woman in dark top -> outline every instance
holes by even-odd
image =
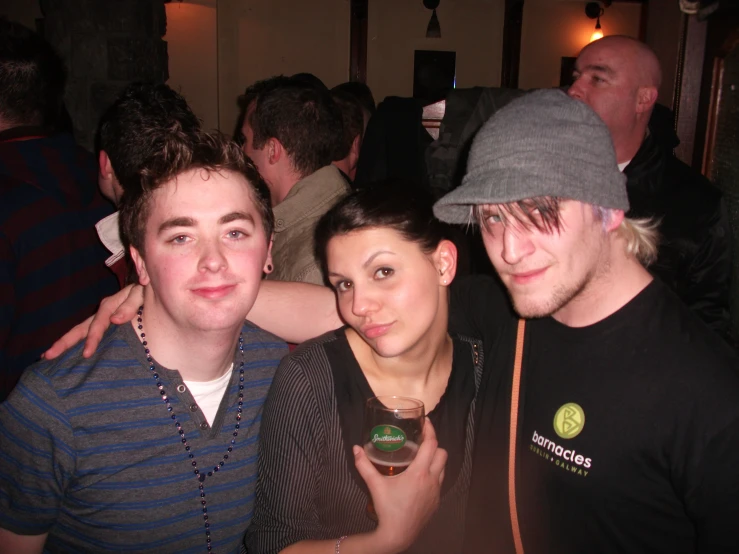
[[[445,226],[433,217],[430,201],[412,192],[374,188],[356,192],[341,201],[321,219],[316,232],[316,254],[337,297],[337,306],[346,326],[303,344],[282,362],[270,390],[263,417],[255,514],[246,536],[248,554],[303,553],[397,552],[403,549],[390,547],[381,539],[392,517],[376,502],[379,524],[367,514],[368,490],[356,467],[352,448],[367,441],[361,432],[365,400],[378,395],[398,395],[422,399],[440,446],[448,452],[439,508],[422,530],[408,552],[447,553],[461,550],[465,506],[470,477],[475,397],[482,369],[481,344],[473,337],[449,337],[448,288],[456,272],[456,248],[446,237]]]

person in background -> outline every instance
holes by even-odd
[[[671,125],[658,126],[659,118],[650,118],[653,113],[661,80],[661,69],[655,53],[645,44],[629,37],[607,36],[586,46],[580,53],[576,62],[573,83],[568,92],[572,98],[585,102],[602,118],[610,130],[619,167],[626,175],[630,208],[629,215],[638,218],[651,216],[660,220],[661,242],[658,257],[649,269],[666,284],[709,326],[725,338],[729,338],[730,320],[731,236],[721,194],[708,179],[678,159],[671,151],[679,142]]]
[[[319,78],[314,74],[306,72],[301,72],[303,73],[298,73],[291,76],[290,79],[313,87],[323,91],[328,91],[327,87],[320,78]]]
[[[447,227],[433,217],[431,200],[402,186],[387,188],[379,186],[349,194],[323,216],[316,230],[316,253],[334,290],[339,312],[346,325],[305,344],[281,362],[264,408],[255,515],[246,537],[247,551],[254,554],[330,552],[415,552],[428,554],[453,552],[460,547],[471,465],[475,415],[474,400],[482,369],[480,341],[472,337],[452,337],[448,332],[448,290],[456,274],[456,248],[446,237]],[[427,490],[397,496],[389,504],[373,498],[380,525],[367,516],[368,492],[364,482],[383,478],[370,466],[355,469],[354,456],[368,440],[363,434],[364,407],[368,399],[381,395],[398,395],[422,400],[430,421],[417,461],[425,466],[437,442],[441,448],[433,456]],[[439,511],[431,516],[439,501],[439,482],[444,468]],[[420,471],[413,461],[406,472]]]
[[[331,95],[334,101],[341,111],[343,132],[339,150],[335,153],[333,165],[338,168],[342,175],[350,185],[353,183],[359,158],[364,130],[362,107],[354,97],[342,91],[332,90]]]
[[[274,269],[267,279],[324,284],[324,279],[313,253],[313,232],[317,222],[323,214],[350,190],[337,168],[331,164],[343,138],[341,113],[326,90],[297,79],[280,76],[256,83],[246,90],[243,104],[245,111],[242,130],[244,151],[252,159],[269,188],[276,221],[273,251]]]
[[[164,84],[133,83],[127,86],[102,116],[98,130],[97,141],[99,174],[98,181],[101,192],[118,207],[124,188],[137,188],[144,172],[172,135],[188,136],[192,141],[200,128],[200,122],[181,95]],[[99,237],[112,254],[105,262],[117,275],[122,287],[127,280],[127,266],[124,249],[119,232],[118,211],[95,224]]]
[[[363,110],[364,128],[365,132],[370,119],[376,110],[376,104],[370,88],[364,83],[354,81],[350,81],[338,85],[333,88],[331,92],[340,92],[348,94],[352,96],[359,102]]]
[[[116,276],[103,264],[108,254],[95,234],[95,223],[112,213],[113,208],[98,192],[94,157],[76,144],[71,134],[53,131],[61,110],[66,78],[63,61],[44,39],[19,24],[0,18],[0,401],[4,400],[16,384],[23,370],[38,359],[60,333],[72,323],[95,312],[101,299],[117,289]]]

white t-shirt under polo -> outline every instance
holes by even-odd
[[[184,380],[185,385],[188,387],[198,406],[201,410],[208,423],[212,426],[215,417],[226,390],[230,381],[233,370],[233,362],[227,372],[222,376],[213,380],[205,382],[201,382]]]

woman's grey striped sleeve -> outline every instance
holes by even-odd
[[[319,480],[315,477],[321,474],[321,453],[326,447],[325,426],[318,409],[314,392],[300,365],[291,355],[281,361],[266,401],[261,431],[255,514],[247,533],[246,542],[249,554],[267,554],[276,553],[294,543],[314,537],[319,533],[319,518],[317,504]]]

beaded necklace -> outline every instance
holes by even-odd
[[[143,328],[142,314],[144,306],[142,305],[138,308],[137,317],[138,328],[149,366],[151,372],[162,399],[166,406],[171,418],[174,422],[188,456],[192,460],[191,464],[194,469],[194,475],[197,480],[200,494],[205,531],[207,551],[212,554],[212,544],[209,519],[207,512],[206,494],[204,488],[204,482],[207,477],[211,477],[223,467],[234,447],[240,426],[240,421],[242,417],[243,405],[244,375],[244,355],[243,332],[239,337],[238,349],[241,355],[239,370],[239,393],[235,427],[231,441],[223,458],[210,472],[200,472],[197,462],[186,439],[184,431],[172,407],[155,367]]]

